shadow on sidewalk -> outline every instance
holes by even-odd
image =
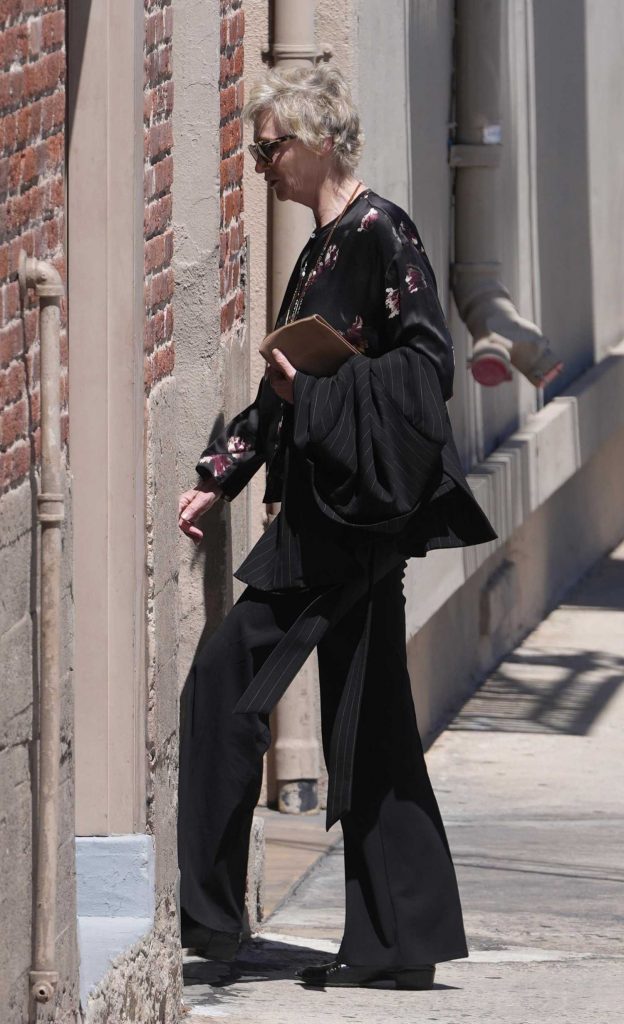
[[[215,990],[223,989],[233,985],[266,981],[292,980],[300,984],[295,976],[295,971],[303,967],[331,960],[334,954],[321,951],[317,948],[298,945],[256,937],[244,944],[235,960],[231,962],[201,960],[197,958],[189,958],[184,961],[183,976],[185,993],[184,1000],[186,1005],[193,1005],[193,988],[203,989],[205,985]],[[447,989],[458,987],[435,983],[433,989]],[[198,993],[198,1001],[203,1003],[207,1000],[203,991]],[[386,986],[379,982],[375,987],[393,987],[393,982]],[[309,991],[324,991],[311,987]]]
[[[449,725],[449,730],[475,730],[505,732],[532,732],[577,735],[586,735],[624,681],[624,658],[597,651],[561,651],[549,653],[527,647],[521,647],[508,656],[472,697]]]

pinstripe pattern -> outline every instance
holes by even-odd
[[[374,584],[403,562],[403,557],[388,549],[380,556],[376,556],[372,544],[369,549],[368,569],[345,585],[327,589],[320,594],[315,594],[256,675],[235,707],[235,713],[270,713],[313,649],[321,640],[329,628],[338,625],[345,614],[366,594],[367,599],[358,640],[354,649],[335,720],[328,766],[329,783],[326,827],[328,828],[350,809],[356,741],[366,668]]]

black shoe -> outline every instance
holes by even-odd
[[[388,968],[365,965],[361,966],[351,965],[334,960],[328,963],[304,968],[296,972],[296,976],[306,985],[325,987],[337,986],[354,987],[365,987],[381,982],[394,982],[395,989],[412,990],[424,990],[432,988],[435,974],[435,965],[421,965],[410,968]]]
[[[230,961],[235,958],[241,943],[241,933],[217,931],[195,921],[183,909],[182,913],[181,936],[181,946],[188,950],[190,955],[195,955],[204,959]]]

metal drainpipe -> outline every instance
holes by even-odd
[[[313,696],[317,682],[313,655],[304,666],[279,702],[273,714],[272,727],[276,737],[272,751],[273,770],[276,779],[278,809],[283,812],[297,814],[318,810],[318,779],[320,771],[320,752],[316,735]],[[315,44],[315,0],[272,0],[273,41],[265,57],[277,68],[314,65],[321,56],[329,56],[328,51],[320,53]],[[299,204],[278,201],[271,195],[270,209],[271,227],[271,260],[270,267],[272,323],[276,319],[293,266],[313,227],[309,210]],[[278,510],[272,506],[267,506],[267,518],[271,518]]]
[[[457,307],[474,340],[471,370],[476,380],[483,385],[495,385],[512,378],[512,365],[537,387],[543,387],[559,373],[563,365],[550,349],[549,343],[536,325],[520,316],[501,280],[501,207],[499,171],[501,148],[500,86],[502,5],[499,0],[456,0],[456,109],[457,137],[450,154],[451,165],[456,169],[455,192],[455,262],[452,272],[452,286]]]
[[[22,250],[19,263],[20,292],[24,298],[28,288],[33,288],[39,300],[40,312],[41,410],[41,491],[37,498],[38,520],[41,525],[40,608],[40,676],[38,808],[35,886],[34,953],[30,980],[33,1003],[48,1003],[53,997],[59,980],[55,964],[57,869],[60,766],[60,645],[61,527],[64,517],[64,503],[61,472],[60,393],[60,301],[65,291],[60,275],[51,264],[29,257]]]

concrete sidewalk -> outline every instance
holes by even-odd
[[[387,1020],[447,1024],[619,1024],[624,1018],[624,828],[623,770],[624,727],[624,543],[569,592],[565,601],[506,659],[469,702],[427,754],[430,773],[440,803],[458,873],[471,957],[439,966],[434,990],[422,993],[364,989],[306,990],[293,979],[299,965],[318,962],[337,949],[343,922],[343,866],[340,840],[314,862],[314,850],[308,850],[304,879],[277,908],[232,965],[191,960],[185,964],[187,1024],[215,1018],[226,1023],[271,1024],[356,1021],[368,1024],[387,1024]],[[319,833],[322,821],[296,827]]]

